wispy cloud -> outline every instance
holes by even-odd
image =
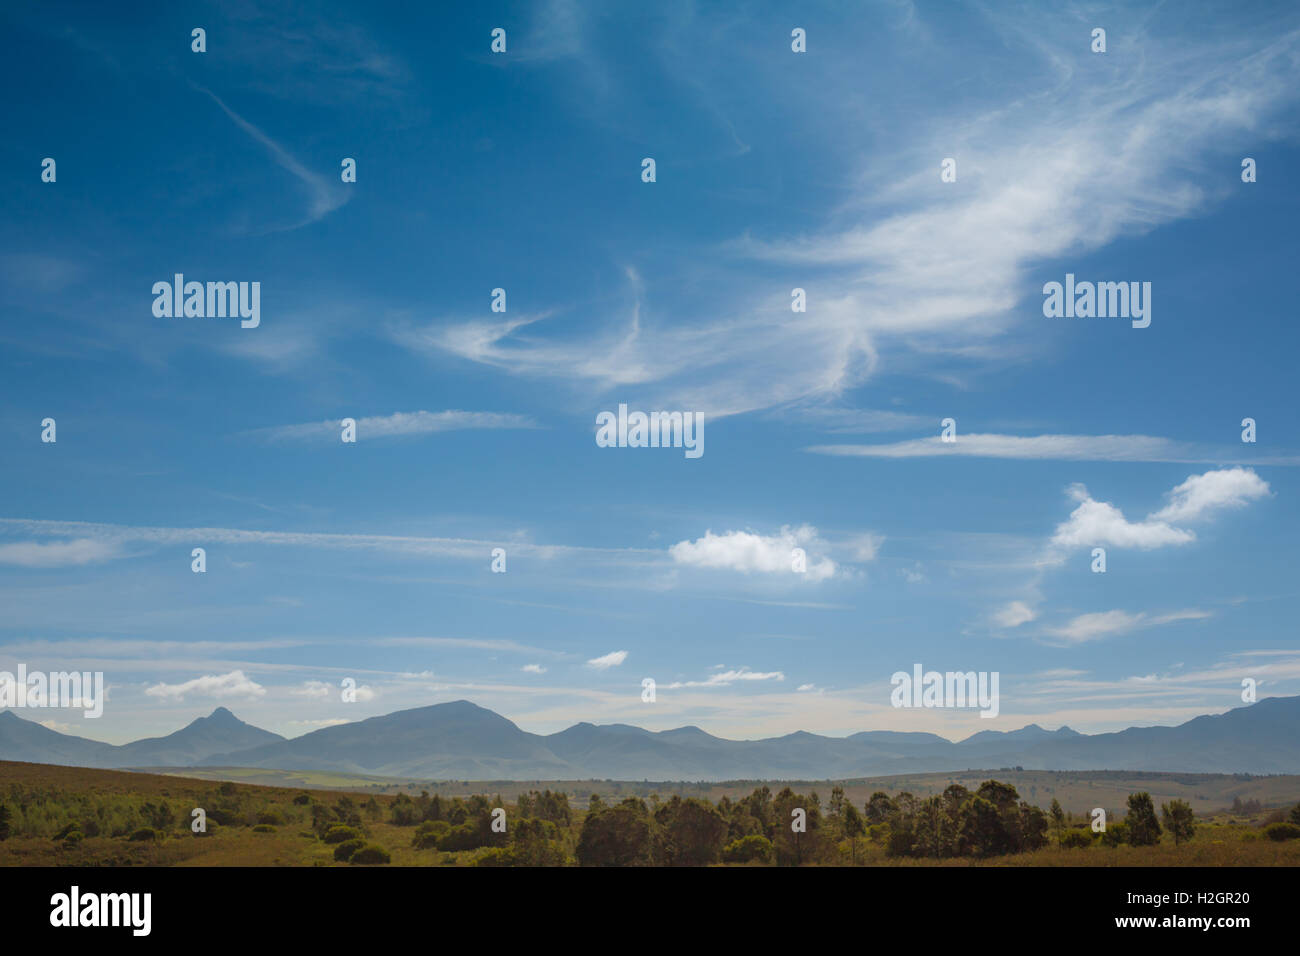
[[[779,682],[786,680],[782,671],[762,672],[754,671],[747,667],[743,666],[735,669],[722,669],[701,681],[680,681],[667,684],[668,689],[674,689],[708,687],[726,687],[738,682],[771,681]],[[812,689],[810,685],[806,685],[799,690]]]
[[[650,312],[640,306],[580,340],[515,323],[451,325],[425,344],[526,375],[576,377],[597,388],[636,383],[656,385],[656,396],[719,416],[837,394],[865,382],[883,362],[907,354],[943,354],[984,365],[1001,362],[1021,343],[1006,343],[1006,332],[1019,324],[1045,321],[1039,308],[1021,306],[1044,282],[1033,270],[1208,211],[1226,194],[1226,184],[1207,188],[1200,167],[1224,142],[1266,123],[1294,100],[1300,33],[1244,23],[1228,38],[1215,32],[1144,33],[1140,25],[1113,40],[1112,59],[1139,50],[1141,69],[1091,73],[1079,82],[1061,51],[1078,45],[1078,21],[1041,11],[984,11],[993,35],[1031,61],[995,102],[972,116],[966,101],[952,111],[905,119],[909,148],[889,154],[889,168],[863,170],[852,199],[822,213],[823,225],[798,234],[739,237],[725,247],[750,274],[718,276],[716,296],[703,295]],[[1062,435],[1050,454],[1097,460],[1204,460],[1157,439],[1119,436],[1109,447],[1083,446]],[[833,149],[869,154],[841,122]],[[960,181],[941,186],[938,159],[956,155]],[[789,286],[807,286],[808,312],[791,314]],[[693,271],[695,260],[662,266],[659,284]],[[983,453],[970,436],[950,454],[1005,453],[989,445]],[[822,90],[826,101],[859,103],[854,90]],[[676,48],[673,63],[691,64]]]
[[[1218,450],[1158,437],[1139,435],[1054,435],[1022,436],[980,433],[958,434],[953,441],[942,441],[936,424],[936,434],[930,437],[890,443],[829,445],[810,446],[807,451],[822,455],[899,459],[925,457],[966,457],[1035,460],[1200,463],[1226,463],[1236,460],[1225,449]],[[1300,456],[1272,456],[1256,460],[1261,464],[1300,465]]]
[[[1037,612],[1023,601],[1012,601],[996,611],[993,616],[994,622],[997,626],[1010,629],[1035,620],[1037,616]]]
[[[346,203],[353,194],[340,182],[336,182],[306,167],[260,129],[229,108],[218,96],[203,87],[197,88],[205,94],[241,129],[261,145],[268,150],[275,162],[296,178],[308,194],[308,206],[306,218],[291,225],[277,227],[274,231],[297,228],[320,220]]]
[[[628,652],[624,650],[620,650],[588,660],[587,666],[597,670],[605,670],[622,665],[628,656]]]
[[[0,563],[37,568],[46,568],[85,564],[104,560],[118,556],[120,552],[112,542],[88,538],[80,538],[69,541],[44,543],[40,542],[22,542],[0,545]]]
[[[1148,628],[1186,620],[1200,620],[1212,617],[1212,613],[1198,609],[1187,609],[1159,615],[1150,615],[1144,612],[1133,613],[1117,610],[1079,615],[1064,625],[1045,629],[1046,634],[1067,644],[1075,644],[1088,642],[1129,633],[1140,628]]]
[[[135,526],[28,519],[0,518],[0,528],[22,533],[100,541],[109,544],[131,542],[192,547],[197,544],[260,545],[351,550],[370,550],[421,556],[438,556],[485,559],[491,548],[503,544],[501,539],[472,539],[408,536],[265,531],[214,527],[186,528]],[[548,559],[566,555],[614,556],[619,554],[662,556],[664,552],[645,549],[611,549],[535,544],[522,540],[507,541],[513,553]]]
[[[537,424],[527,416],[509,413],[475,412],[456,410],[438,411],[397,412],[386,416],[355,418],[357,441],[366,439],[429,434],[454,430],[516,429],[537,428]],[[339,439],[341,431],[341,419],[313,423],[279,426],[254,430],[249,433],[272,441],[286,440]]]

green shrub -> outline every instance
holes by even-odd
[[[772,844],[766,837],[756,834],[752,834],[731,842],[723,848],[723,860],[732,863],[746,863],[756,861],[767,863],[771,861],[773,852]]]
[[[336,861],[346,862],[352,858],[358,850],[364,846],[364,841],[360,839],[350,839],[339,844],[335,847],[333,856]]]
[[[215,821],[209,819],[206,822],[206,830],[197,832],[191,831],[195,837],[207,837],[212,836],[221,826]]]
[[[450,825],[445,821],[428,821],[420,824],[416,831],[411,844],[417,849],[436,849],[441,841],[451,829]]]
[[[478,867],[510,867],[515,865],[514,855],[511,848],[489,848],[479,855],[474,864]]]
[[[1128,842],[1128,829],[1126,824],[1122,821],[1109,824],[1106,830],[1102,832],[1101,840],[1102,844],[1107,847],[1114,848],[1124,843]]]
[[[311,803],[313,798],[308,794],[304,793],[295,796],[292,801],[294,805],[307,805]]]
[[[328,844],[336,844],[348,840],[361,838],[362,834],[356,829],[352,827],[344,825],[333,825],[328,829],[323,837],[323,841]]]
[[[262,833],[273,833],[277,832],[277,827],[269,824],[261,823],[256,825],[252,828],[253,832]]]
[[[1085,848],[1091,846],[1093,841],[1091,835],[1086,831],[1076,829],[1072,829],[1062,834],[1060,841],[1061,848]]]
[[[150,827],[143,827],[136,830],[130,835],[129,840],[135,842],[156,841],[158,836],[157,831]]]
[[[475,849],[484,845],[485,841],[479,827],[472,823],[464,823],[449,830],[437,843],[438,849],[445,851],[458,851]]]
[[[56,842],[63,840],[68,837],[72,833],[81,829],[77,823],[70,823],[58,831],[51,839]]]
[[[350,862],[354,864],[387,864],[391,862],[391,856],[387,850],[376,844],[370,844],[362,847],[352,854]]]
[[[1268,839],[1280,842],[1292,839],[1300,838],[1300,826],[1290,823],[1275,823],[1268,826],[1264,829],[1264,834]]]
[[[210,823],[214,821],[222,825],[229,826],[235,826],[240,825],[240,821],[232,811],[220,808],[214,808],[207,811],[207,817]]]
[[[263,824],[279,826],[284,824],[284,819],[277,811],[266,811],[259,814],[257,820],[258,824]]]

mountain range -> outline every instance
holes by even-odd
[[[287,770],[319,770],[399,777],[471,780],[623,779],[635,780],[826,779],[1018,766],[1028,770],[1129,770],[1212,773],[1300,773],[1300,697],[1270,698],[1217,715],[1201,716],[1175,727],[1136,727],[1113,733],[1085,735],[1064,727],[1052,732],[1033,724],[1010,732],[982,731],[957,743],[925,732],[866,731],[840,738],[801,732],[759,740],[728,740],[690,726],[655,733],[627,724],[598,725],[582,722],[552,735],[529,734],[501,715],[464,700],[411,709],[321,729],[290,739],[249,725],[222,706],[170,735],[113,745],[52,731],[9,710],[0,711],[0,759],[101,768],[188,767],[242,767]]]

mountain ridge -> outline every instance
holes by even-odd
[[[657,732],[627,724],[578,723],[548,736],[526,732],[504,716],[465,699],[433,704],[327,727],[289,739],[246,723],[222,706],[169,735],[113,745],[54,731],[7,710],[0,711],[0,759],[103,768],[233,766],[286,770],[320,770],[435,779],[830,779],[902,773],[957,771],[1013,766],[1042,770],[1131,770],[1220,773],[1300,773],[1300,697],[1275,697],[1215,715],[1201,715],[1176,726],[1138,727],[1090,736],[1064,726],[1052,732],[1034,723],[1012,731],[982,731],[955,742],[928,732],[862,731],[840,738],[800,731],[774,738],[738,740],[716,737],[693,724]]]

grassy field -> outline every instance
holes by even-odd
[[[341,866],[312,817],[331,812],[353,812],[366,841],[385,848],[396,866],[473,866],[488,848],[451,852],[413,847],[414,826],[392,823],[394,804],[410,785],[327,774],[282,774],[248,771],[258,781],[271,777],[277,784],[238,783],[188,776],[0,762],[0,799],[11,811],[11,835],[0,843],[0,866]],[[862,837],[852,849],[846,840],[838,845],[839,862],[881,866],[1077,866],[1300,865],[1300,840],[1277,842],[1263,838],[1260,827],[1300,800],[1300,777],[1241,777],[1206,775],[1122,774],[989,771],[969,774],[928,774],[843,782],[847,799],[860,806],[874,790],[909,791],[919,797],[939,792],[952,781],[974,787],[991,776],[1017,786],[1025,800],[1045,804],[1055,797],[1079,820],[1095,805],[1119,809],[1134,790],[1148,790],[1157,801],[1176,798],[1192,802],[1199,825],[1191,841],[1177,847],[1167,837],[1154,847],[1047,848],[1009,857],[941,860],[887,857],[882,840]],[[518,794],[548,787],[576,795],[574,821],[563,837],[570,854],[581,826],[586,797],[595,790],[611,805],[629,794],[739,799],[760,782],[694,785],[571,782],[426,784],[419,785],[446,797],[485,794],[496,807],[497,795],[512,815]],[[210,818],[210,833],[199,837],[190,831],[191,810],[202,806]],[[1226,809],[1234,798],[1259,801],[1264,808],[1256,813],[1231,815]],[[825,801],[831,782],[808,782],[803,789],[820,791]],[[131,838],[152,821],[153,837]],[[229,777],[235,771],[204,771]]]

